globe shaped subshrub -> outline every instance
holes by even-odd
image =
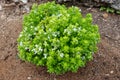
[[[39,5],[34,4],[29,14],[25,15],[24,17],[23,24],[23,28],[18,39],[18,46],[19,56],[22,60],[30,62],[37,65],[38,66],[43,66],[47,67],[47,71],[50,73],[60,74],[64,73],[68,71],[76,72],[77,71],[79,67],[81,67],[85,66],[86,62],[92,59],[93,57],[93,53],[97,50],[97,46],[96,46],[100,39],[100,35],[98,30],[98,26],[93,24],[92,23],[92,18],[91,14],[87,14],[86,17],[84,17],[82,16],[80,11],[79,8],[75,7],[66,8],[64,5],[60,5],[55,3],[56,2],[49,2],[47,3],[46,3]]]

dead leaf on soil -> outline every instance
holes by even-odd
[[[103,18],[108,18],[108,14],[107,13],[103,13],[105,14],[102,14]]]

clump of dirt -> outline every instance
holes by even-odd
[[[4,8],[4,9],[0,11],[0,80],[120,80],[120,15],[113,14],[109,14],[104,12],[100,12],[99,9],[95,8],[86,8],[78,5],[82,11],[82,13],[85,17],[85,14],[90,13],[92,13],[93,17],[93,23],[99,25],[99,27],[101,35],[101,41],[99,45],[98,43],[98,48],[99,48],[98,52],[94,55],[94,59],[91,61],[87,63],[85,67],[79,69],[77,73],[67,72],[66,74],[60,75],[51,74],[47,73],[47,71],[45,67],[37,67],[34,65],[30,63],[22,61],[18,58],[17,53],[18,55],[17,46],[17,40],[18,36],[22,29],[22,21],[23,15],[22,10],[18,7],[16,8],[17,5],[15,5],[15,6],[11,8],[11,7]],[[18,13],[16,11],[17,9],[20,10]],[[108,15],[106,16],[103,15]]]

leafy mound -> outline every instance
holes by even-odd
[[[33,5],[31,12],[27,15],[24,16],[23,29],[18,39],[18,45],[19,57],[23,60],[31,62],[37,65],[38,66],[46,66],[48,70],[48,72],[53,73],[59,74],[64,73],[68,71],[76,72],[77,71],[79,67],[81,67],[85,66],[85,63],[93,58],[93,53],[97,50],[97,46],[96,46],[100,39],[100,35],[98,31],[98,26],[92,24],[92,19],[91,14],[87,14],[85,18],[81,15],[79,8],[75,7],[66,8],[64,5],[55,4],[54,2],[49,2],[39,5]]]

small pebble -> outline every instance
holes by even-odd
[[[0,10],[2,10],[2,6],[0,4]]]
[[[28,4],[28,0],[21,0],[22,2],[26,4],[27,2]]]
[[[104,75],[109,76],[111,74],[106,74]]]
[[[27,77],[28,80],[32,79],[30,78],[32,77]]]
[[[112,75],[114,71],[110,71],[110,72]]]

